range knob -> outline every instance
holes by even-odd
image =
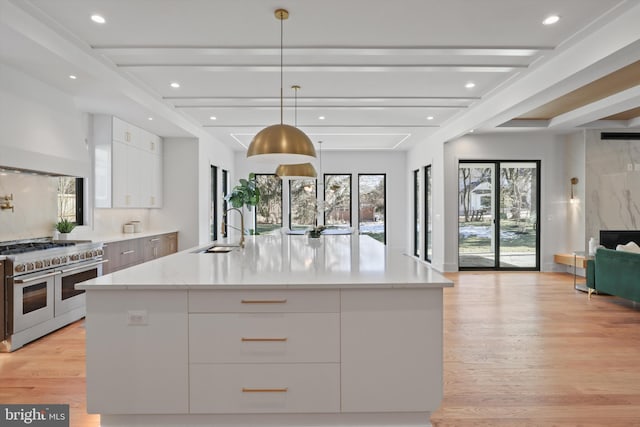
[[[61,263],[61,259],[59,257],[55,257],[51,259],[51,263],[54,265],[59,265]]]
[[[76,261],[80,259],[80,255],[76,254],[74,254],[69,257],[72,261]]]
[[[86,258],[93,258],[91,257],[95,256],[95,251],[87,251],[86,254]]]
[[[45,267],[49,267],[51,264],[51,260],[49,259],[45,259],[43,262]]]
[[[103,254],[103,250],[101,249],[99,249],[96,251],[98,256],[102,256]]]
[[[32,262],[28,262],[27,264],[26,262],[26,267],[27,271],[31,271],[34,270],[34,263]]]
[[[24,264],[18,264],[14,266],[15,273],[16,272],[20,273],[25,271],[26,267]]]
[[[35,267],[36,269],[40,269],[43,268],[43,261],[39,260],[37,261],[35,261]]]

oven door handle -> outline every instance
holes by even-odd
[[[108,260],[102,260],[100,261],[88,264],[84,264],[80,266],[72,267],[74,268],[65,269],[60,271],[62,274],[79,270],[81,270],[101,265],[108,262]]]
[[[57,275],[61,274],[60,273],[59,271],[49,273],[33,277],[25,278],[24,279],[20,278],[16,279],[14,277],[14,283],[19,284],[21,284],[39,280]]]

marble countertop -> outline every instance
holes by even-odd
[[[137,233],[108,233],[110,234],[102,233],[85,233],[81,235],[84,239],[85,238],[92,240],[90,241],[107,243],[128,240],[142,238],[164,234],[177,232],[177,230],[151,230]]]
[[[357,288],[363,287],[390,288],[408,287],[412,288],[453,286],[452,282],[421,261],[389,248],[368,236],[350,235],[329,235],[316,239],[310,239],[306,236],[277,234],[273,235],[247,236],[245,248],[236,248],[228,253],[204,253],[212,244],[190,249],[87,281],[77,285],[78,289],[94,290],[141,289],[262,289]]]

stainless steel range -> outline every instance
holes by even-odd
[[[0,242],[0,256],[4,256],[4,325],[0,350],[4,352],[13,351],[36,339],[85,316],[85,298],[84,291],[75,289],[75,284],[102,275],[103,254],[102,243],[63,241],[54,241],[44,238],[24,241]]]

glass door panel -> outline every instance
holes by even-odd
[[[459,184],[458,207],[459,229],[459,268],[494,268],[496,257],[494,209],[495,204],[494,185],[495,163],[459,163]]]
[[[511,163],[501,162],[500,167],[500,218],[499,267],[506,268],[535,268],[537,264],[537,191],[537,162],[515,162]]]

